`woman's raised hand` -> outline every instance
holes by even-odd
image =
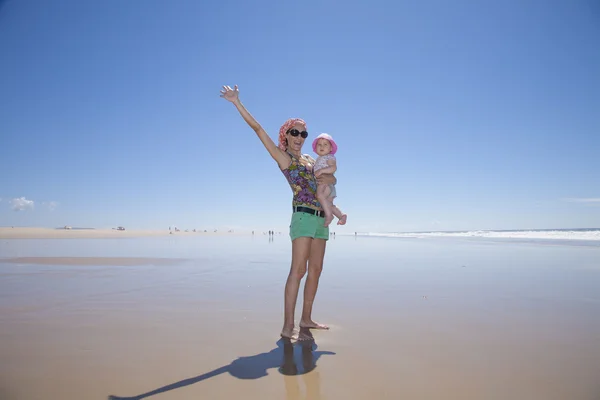
[[[238,87],[236,84],[233,89],[229,86],[223,86],[223,90],[220,91],[221,95],[219,96],[231,102],[235,102],[238,98],[239,92]]]

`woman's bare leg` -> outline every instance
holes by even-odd
[[[284,302],[284,323],[281,336],[287,338],[292,338],[294,329],[294,314],[300,283],[307,271],[307,263],[310,253],[312,238],[308,237],[299,237],[292,241],[292,260],[290,270],[285,287]]]
[[[313,239],[310,249],[310,252],[308,262],[308,274],[305,285],[304,292],[304,296],[302,316],[300,322],[300,327],[318,329],[329,329],[329,327],[325,325],[317,323],[312,320],[312,310],[315,297],[317,292],[319,280],[322,271],[326,245],[326,240],[322,239]]]
[[[325,219],[324,226],[328,226],[331,222],[333,218],[332,206],[333,204],[330,199],[331,190],[328,185],[319,185],[317,188],[317,194],[316,196],[320,203],[322,207],[325,214]]]

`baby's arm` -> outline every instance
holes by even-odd
[[[334,174],[335,173],[337,169],[336,162],[335,158],[332,157],[327,160],[327,163],[328,167],[323,168],[317,171],[316,170],[315,176],[317,177],[324,173],[330,174]]]

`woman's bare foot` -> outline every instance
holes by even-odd
[[[329,226],[333,219],[333,214],[329,214],[328,216],[326,213],[324,220],[324,225],[325,227]]]
[[[315,321],[309,320],[311,321],[301,321],[299,325],[301,327],[299,328],[310,329],[314,329],[329,330],[330,328],[326,325],[314,322]]]
[[[346,214],[343,214],[341,218],[338,220],[337,225],[344,225],[346,224],[347,216]]]
[[[294,326],[289,326],[291,327],[284,327],[281,332],[281,337],[289,339],[294,339]]]
[[[307,341],[314,340],[314,337],[308,328],[300,328],[299,334],[298,337],[298,341]]]

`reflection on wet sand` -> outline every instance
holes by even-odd
[[[222,374],[227,373],[239,379],[256,379],[267,376],[269,369],[276,368],[284,377],[288,400],[301,399],[296,375],[303,375],[306,388],[306,398],[316,399],[320,398],[319,387],[319,376],[315,370],[309,377],[307,374],[316,368],[316,364],[321,355],[334,355],[335,353],[327,351],[316,351],[317,347],[312,334],[309,329],[302,329],[301,333],[307,336],[311,339],[294,343],[288,339],[283,338],[276,342],[277,347],[268,352],[246,357],[240,357],[229,364],[198,376],[170,384],[136,396],[124,397],[109,395],[108,400],[140,400],[158,394],[190,385]],[[296,359],[296,348],[300,348],[300,363]]]
[[[306,399],[317,400],[321,399],[320,390],[320,376],[318,371],[313,371],[316,367],[316,360],[323,354],[336,354],[331,352],[317,352],[316,357],[314,351],[317,347],[312,334],[309,329],[301,328],[301,334],[311,339],[304,341],[298,343],[301,350],[301,362],[297,363],[295,357],[295,348],[292,343],[288,340],[284,343],[284,353],[283,362],[279,370],[282,374],[286,375],[284,379],[287,400],[295,400]],[[297,375],[301,375],[304,383],[306,392],[302,397]]]

